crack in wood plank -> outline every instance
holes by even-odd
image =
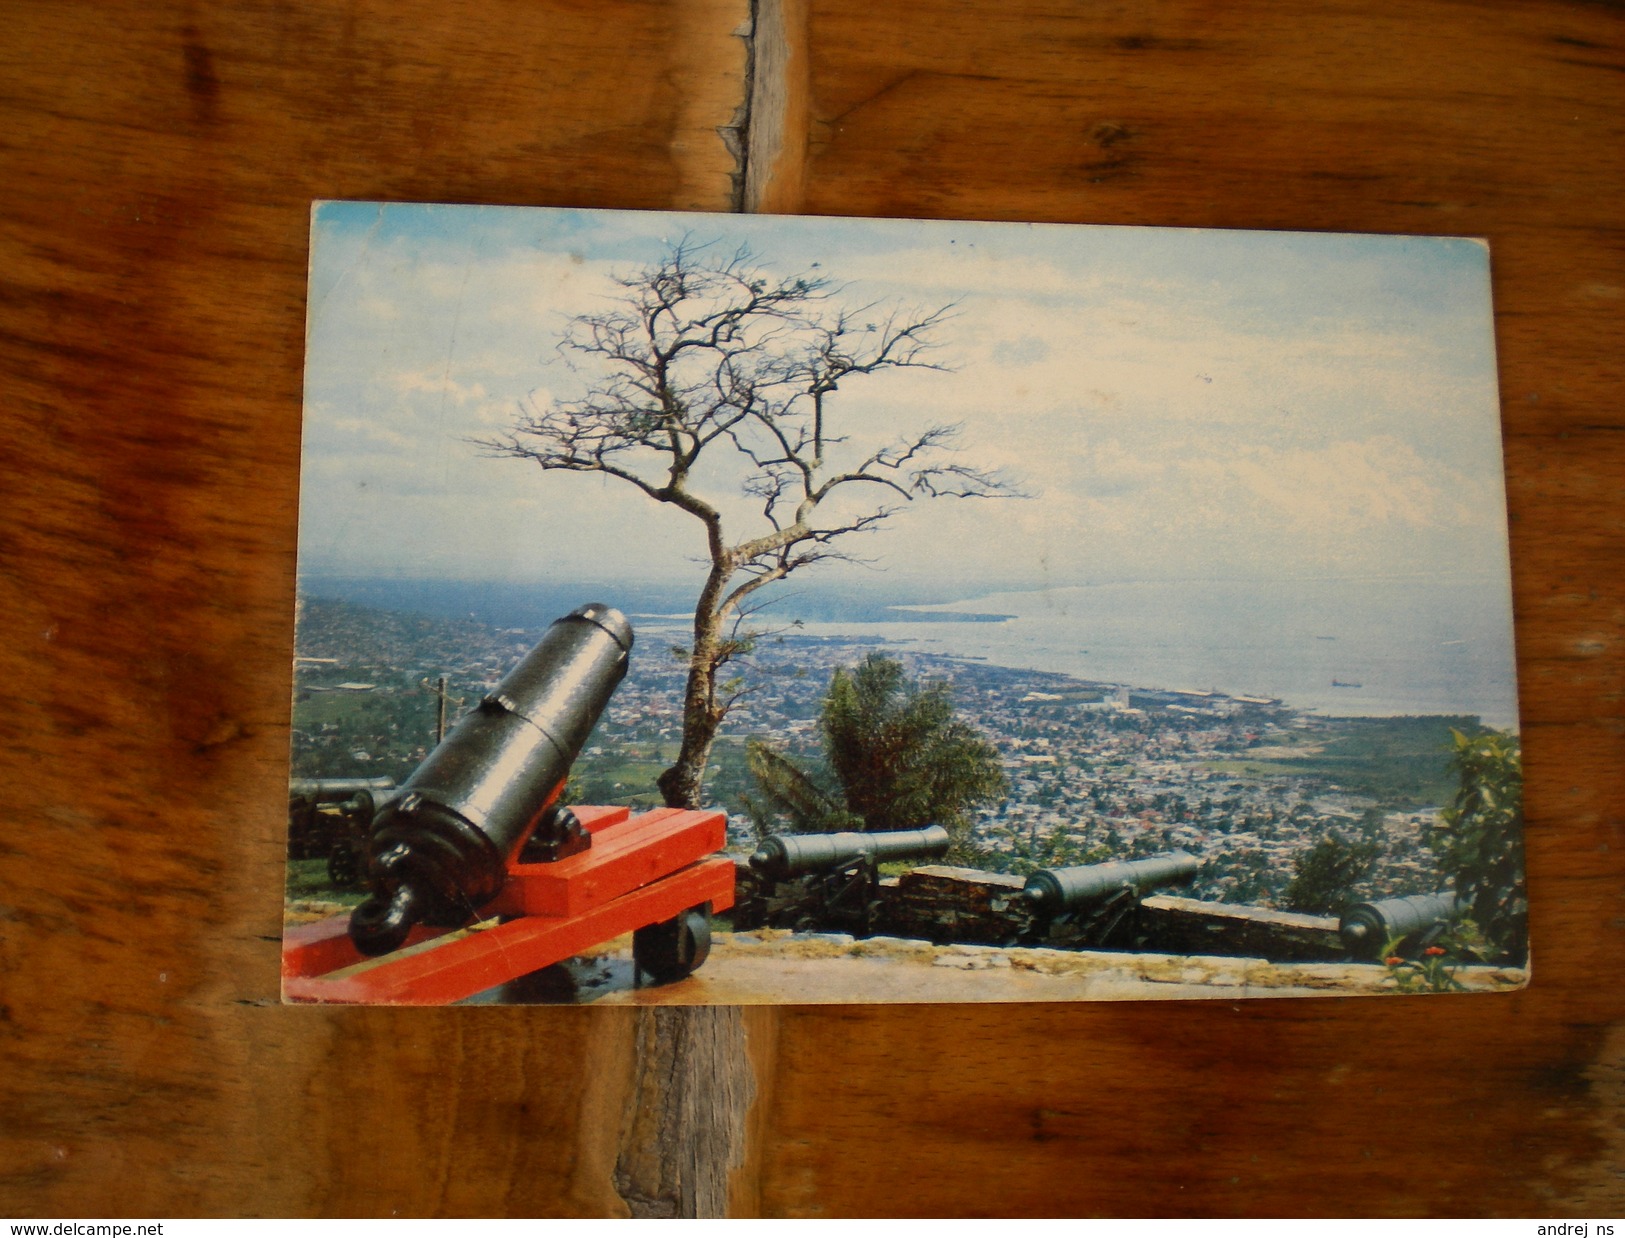
[[[806,0],[754,0],[748,44],[745,110],[740,126],[738,210],[749,213],[792,213],[800,209],[804,198],[810,86],[807,38],[808,16]]]
[[[738,1007],[647,1007],[637,1011],[633,1079],[614,1177],[615,1188],[635,1218],[719,1218],[727,1215],[732,1171],[745,1161],[747,1122],[756,1093],[754,1072],[747,1052],[744,1020]]]
[[[632,1083],[613,1180],[615,1189],[634,1217],[711,1218],[755,1212],[760,1193],[751,1171],[760,1167],[760,1133],[766,1121],[758,1106],[758,1084],[744,1012],[735,1007],[653,1007],[637,1011]],[[752,0],[748,19],[734,32],[746,43],[740,106],[729,124],[717,130],[735,160],[733,210],[738,213],[794,212],[804,199],[809,85],[806,0]],[[751,1011],[750,1019],[758,1056],[770,1064],[777,1011]]]

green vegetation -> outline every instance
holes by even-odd
[[[359,904],[366,896],[365,891],[358,889],[342,889],[334,886],[329,879],[326,859],[290,860],[287,866],[285,892],[288,900],[312,899],[352,906]]]
[[[1302,777],[1305,773],[1304,764],[1312,758],[1264,761],[1229,760],[1205,762],[1203,767],[1216,773],[1250,777]],[[1320,775],[1324,771],[1314,771]]]
[[[1427,948],[1420,960],[1410,960],[1391,954],[1385,960],[1391,976],[1395,979],[1398,991],[1402,993],[1430,992],[1437,993],[1465,991],[1465,986],[1454,976],[1461,962],[1450,955],[1444,946],[1435,945]]]
[[[1465,986],[1455,976],[1463,965],[1482,961],[1486,951],[1486,943],[1474,922],[1468,917],[1430,936],[1417,958],[1407,958],[1401,952],[1404,943],[1400,938],[1388,942],[1383,949],[1384,962],[1400,993],[1441,993],[1465,991]]]
[[[1007,831],[1008,851],[996,852],[989,849],[977,857],[977,866],[1025,877],[1044,868],[1072,867],[1100,863],[1119,857],[1124,851],[1121,838],[1091,845],[1087,839],[1064,826],[1042,837],[1035,829]]]
[[[574,765],[564,798],[573,804],[620,805],[641,809],[659,806],[661,802],[655,781],[676,753],[676,743],[642,743],[632,742],[585,753]]]
[[[854,669],[838,669],[832,677],[819,722],[824,744],[824,769],[808,771],[763,742],[748,746],[748,762],[759,791],[746,804],[761,833],[775,820],[785,820],[798,833],[839,829],[898,830],[941,824],[962,844],[970,832],[969,810],[997,798],[1005,786],[997,750],[971,726],[955,718],[949,685],[908,683],[900,662],[874,653]]]
[[[1297,743],[1305,748],[1302,756],[1273,752],[1266,759],[1216,761],[1206,766],[1215,772],[1255,777],[1290,777],[1311,779],[1401,810],[1447,803],[1456,787],[1451,765],[1452,733],[1484,734],[1477,718],[1452,716],[1401,716],[1381,718],[1332,718],[1315,720],[1313,731],[1299,733]]]
[[[1318,914],[1338,914],[1355,901],[1354,887],[1365,877],[1380,853],[1380,847],[1373,841],[1350,842],[1334,830],[1328,832],[1311,848],[1298,857],[1294,865],[1294,875],[1283,896],[1284,905],[1289,910]]]
[[[1498,731],[1471,735],[1455,730],[1451,767],[1460,781],[1450,805],[1442,811],[1430,841],[1443,871],[1483,934],[1490,950],[1500,959],[1521,964],[1527,956],[1527,902],[1524,861],[1521,744],[1516,736]]]
[[[680,746],[675,739],[652,741],[629,740],[614,736],[611,726],[602,726],[605,741],[582,755],[574,765],[564,798],[574,804],[623,805],[639,810],[660,807],[663,802],[657,783],[659,776],[676,758]],[[706,803],[719,805],[736,802],[751,786],[746,760],[746,743],[740,740],[722,736],[713,750],[706,774]]]
[[[389,776],[401,782],[434,743],[434,710],[432,698],[411,688],[381,685],[370,691],[301,692],[295,701],[292,773],[295,777],[333,776],[336,772]]]

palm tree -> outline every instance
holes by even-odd
[[[977,730],[955,717],[948,683],[922,685],[908,682],[899,661],[873,653],[857,668],[836,670],[823,704],[819,727],[824,743],[824,769],[809,772],[760,740],[748,745],[748,764],[761,794],[747,798],[747,808],[762,830],[775,818],[786,821],[794,832],[823,832],[842,829],[874,831],[910,829],[938,823],[963,844],[970,832],[969,810],[998,798],[1006,784],[996,750]]]

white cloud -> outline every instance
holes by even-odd
[[[1030,501],[915,504],[863,549],[891,561],[1000,576],[1135,573],[1368,563],[1400,549],[1448,560],[1464,543],[1483,544],[1501,509],[1498,430],[1486,310],[1471,277],[1452,301],[1342,238],[1242,241],[1228,235],[1019,228],[996,234],[965,226],[904,225],[899,233],[859,221],[826,221],[804,236],[784,222],[694,216],[693,226],[746,232],[781,271],[820,263],[833,278],[854,277],[853,298],[889,297],[920,308],[958,301],[940,356],[955,372],[899,371],[842,388],[830,414],[862,444],[937,423],[963,422],[966,458],[1017,477],[1037,496]],[[361,237],[316,253],[307,382],[306,550],[384,563],[414,556],[468,567],[549,559],[651,572],[696,550],[683,519],[601,479],[571,478],[481,456],[467,441],[509,426],[523,403],[569,396],[589,375],[571,371],[553,345],[569,318],[613,295],[605,237],[673,226],[657,216],[601,216],[589,231],[594,248],[548,239],[542,224],[494,228],[487,237]]]
[[[423,393],[448,399],[461,406],[476,401],[486,401],[490,395],[483,383],[477,381],[467,384],[460,383],[445,372],[419,371],[406,372],[396,375],[394,381],[395,389],[405,394]]]
[[[366,440],[370,442],[405,449],[412,449],[419,446],[419,439],[402,433],[379,421],[353,417],[335,417],[326,421],[326,428],[343,435]]]
[[[1317,532],[1330,528],[1393,526],[1417,529],[1438,525],[1460,515],[1461,503],[1448,500],[1442,485],[1446,478],[1435,473],[1411,446],[1386,435],[1363,441],[1340,441],[1319,449],[1291,449],[1247,448],[1230,460],[1213,465],[1219,472],[1217,492],[1245,510],[1244,496],[1254,500],[1254,516],[1291,530]],[[1187,469],[1199,476],[1201,465],[1187,465]],[[1461,478],[1453,478],[1456,492],[1460,493]]]

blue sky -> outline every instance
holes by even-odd
[[[777,273],[811,268],[845,283],[854,302],[888,301],[923,311],[954,302],[957,314],[940,335],[953,372],[901,371],[842,388],[832,414],[861,446],[942,421],[962,424],[966,458],[1021,479],[1030,500],[917,502],[861,548],[895,579],[941,582],[954,593],[1135,579],[1409,576],[1421,582],[1505,574],[1505,519],[1486,247],[1461,239],[325,203],[313,215],[301,541],[302,572],[496,579],[690,580],[703,549],[695,523],[606,479],[543,473],[532,464],[483,458],[466,440],[510,425],[522,403],[571,396],[587,377],[564,367],[553,344],[574,313],[606,304],[613,273],[656,259],[666,238],[746,244]]]

